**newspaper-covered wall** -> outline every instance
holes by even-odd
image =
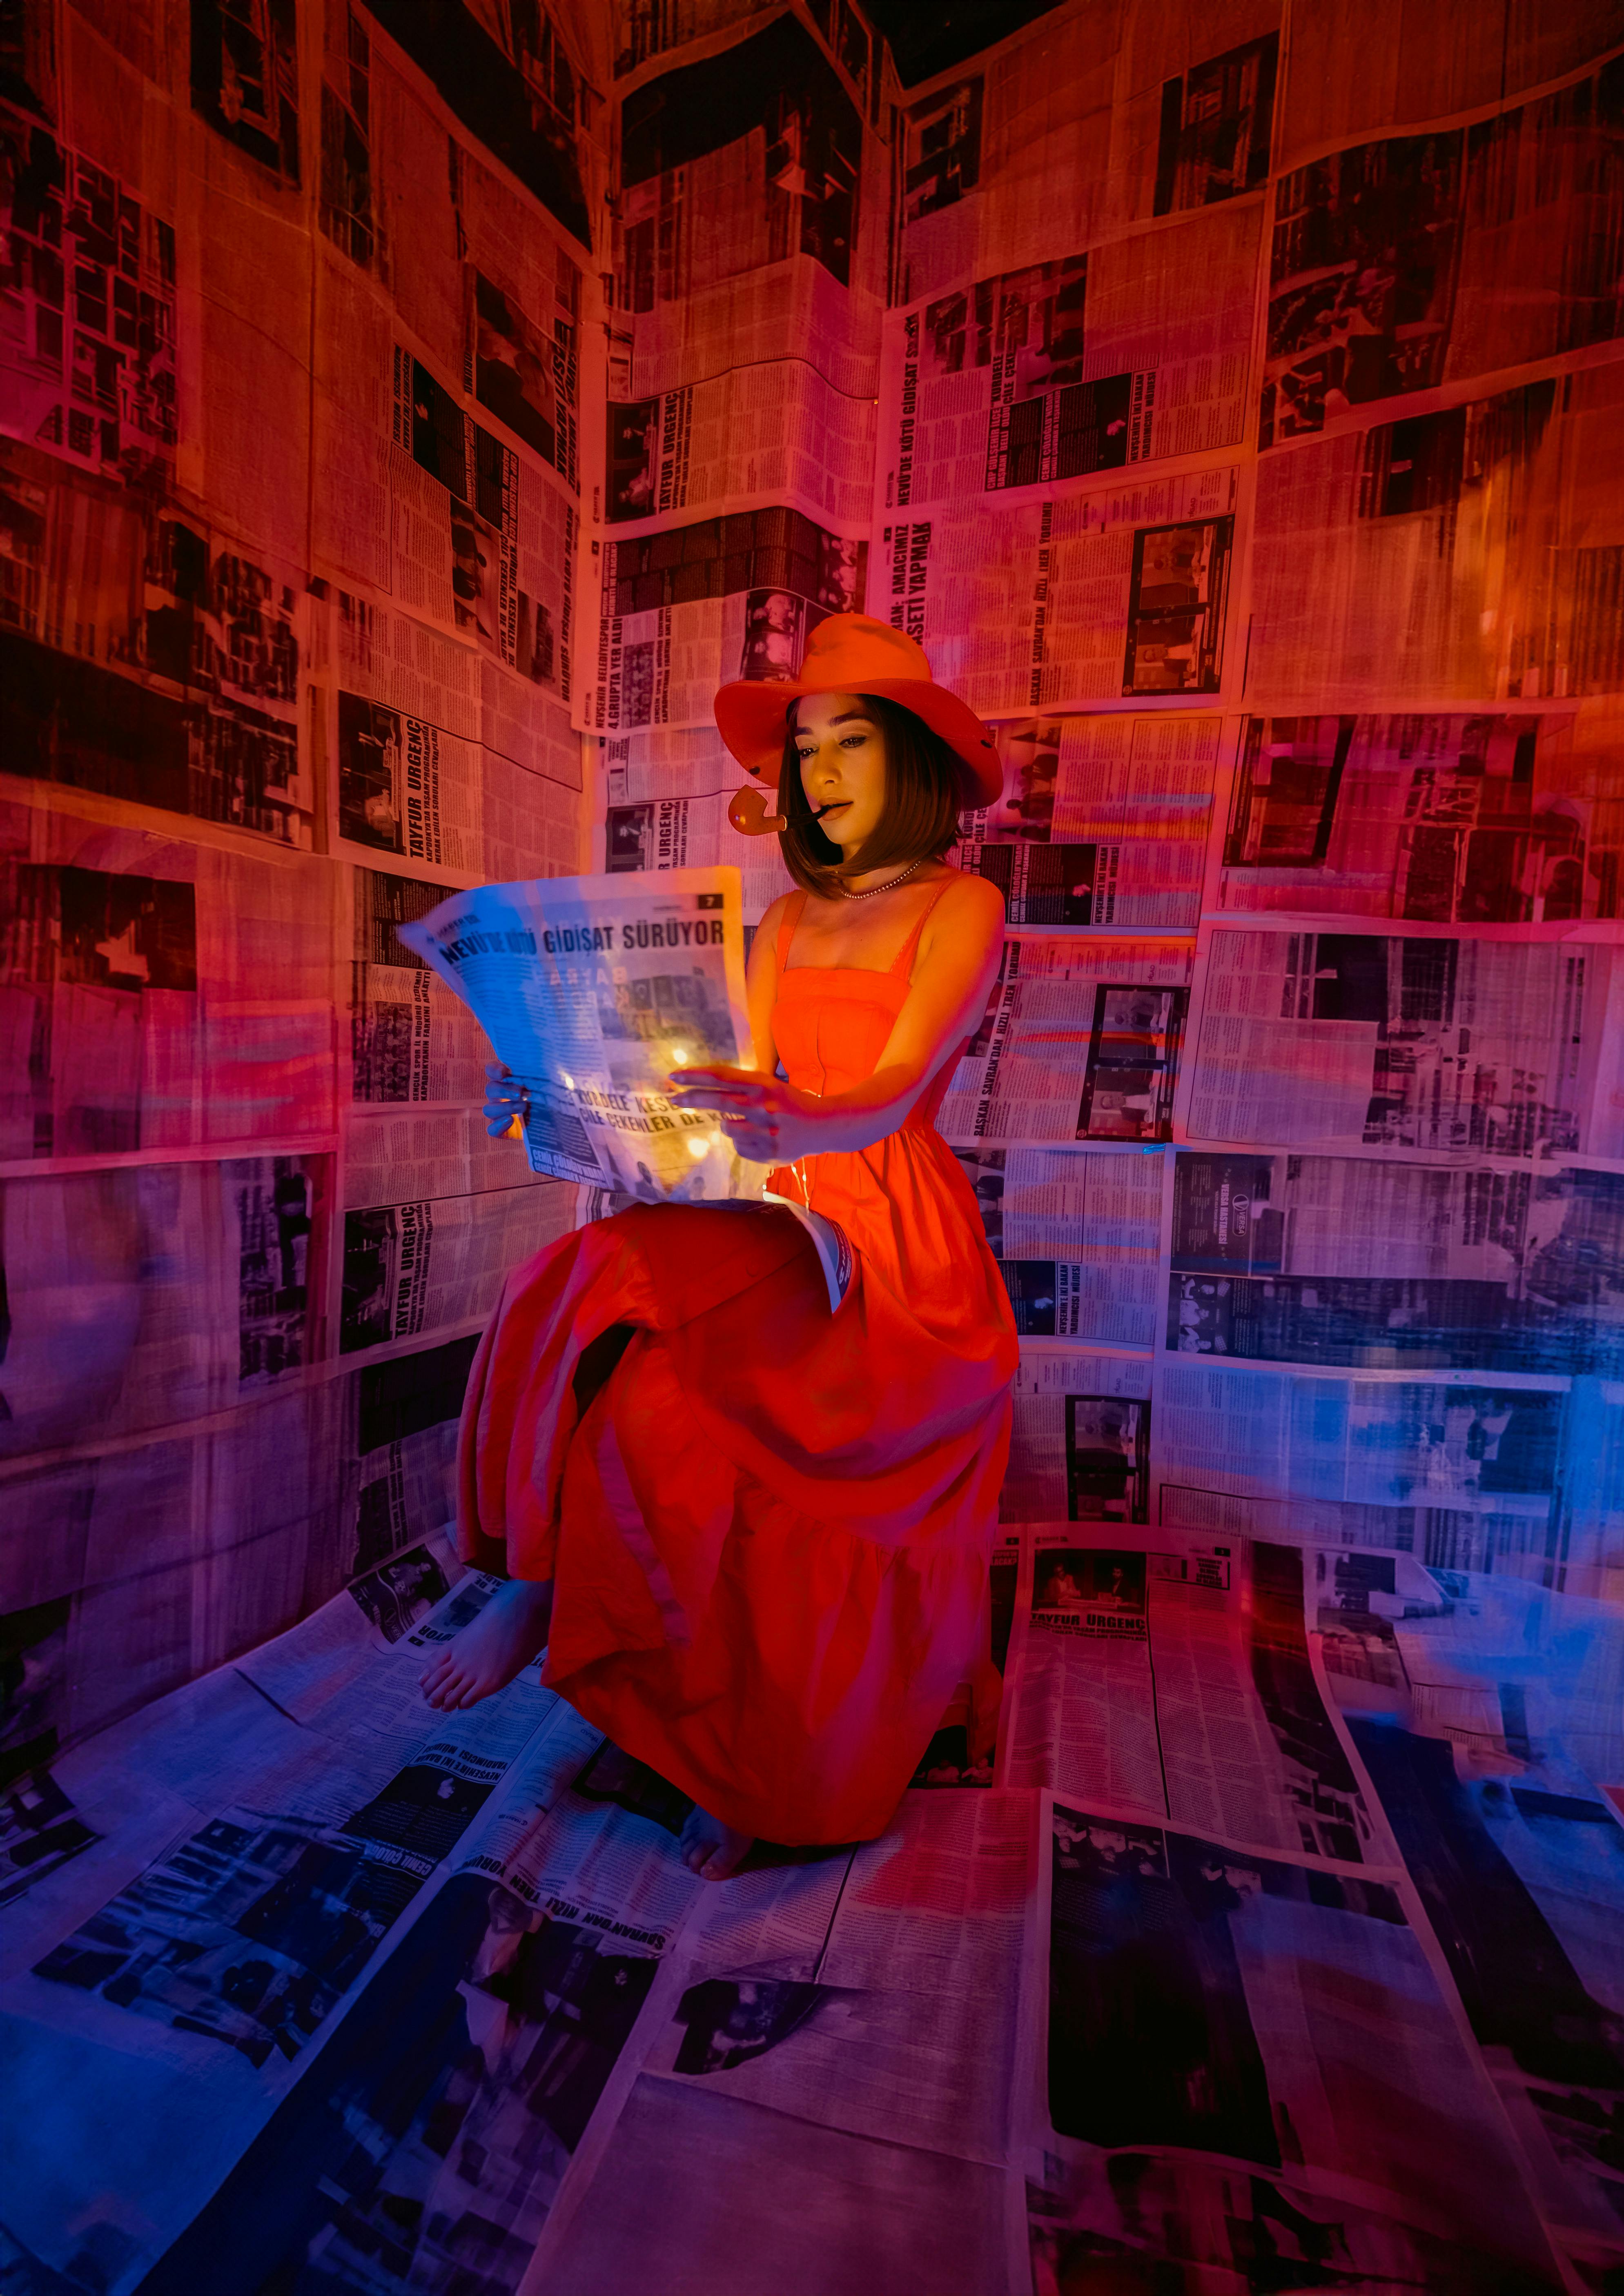
[[[1621,1003],[1624,28],[1607,5],[1228,9],[1064,0],[910,85],[855,0],[31,1],[1,23],[0,1062],[0,2007],[21,2113],[1,2251],[19,2286],[128,2292],[594,2288],[1069,2292],[1095,2286],[1604,2291],[1622,2270],[1624,1298]],[[1004,780],[953,856],[1005,893],[1006,955],[938,1119],[971,1185],[1021,1335],[1010,1460],[979,1644],[885,1835],[825,1856],[759,1848],[735,1881],[701,1889],[675,1854],[685,1804],[525,1676],[487,1708],[430,1715],[414,1675],[491,1591],[448,1547],[457,1417],[477,1336],[505,1271],[617,1197],[535,1177],[480,1122],[483,1035],[398,931],[480,883],[737,865],[748,930],[790,884],[773,839],[739,840],[709,698],[726,677],[788,678],[820,618],[856,605],[912,632],[993,729]]]
[[[473,82],[444,69],[448,19],[299,2],[105,10],[29,0],[0,45],[0,223],[12,316],[0,361],[0,1198],[7,1327],[0,1374],[1,1615],[28,1721],[7,1715],[6,1747],[62,1747],[288,1626],[340,1587],[439,1534],[451,1516],[450,1447],[470,1349],[506,1269],[573,1224],[576,1197],[494,1152],[478,1119],[485,1042],[397,932],[456,890],[496,878],[578,873],[588,858],[586,777],[578,731],[582,483],[606,390],[591,217],[606,184],[608,58],[592,24],[519,14],[465,33],[483,45]]]

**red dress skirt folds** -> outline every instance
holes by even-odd
[[[461,1435],[459,1531],[464,1560],[556,1588],[544,1680],[611,1739],[731,1826],[784,1844],[871,1839],[885,1827],[974,1650],[1007,1451],[1016,1341],[1010,1305],[968,1182],[933,1124],[955,1062],[949,1059],[900,1129],[865,1151],[819,1154],[776,1173],[772,1185],[839,1223],[853,1247],[856,1270],[835,1314],[807,1235],[786,1211],[638,1205],[560,1240],[509,1277],[472,1368]],[[783,966],[800,903],[779,932],[775,1039],[789,1081],[822,1096],[872,1075],[906,995],[918,927],[890,970]],[[593,1392],[594,1362],[613,1355],[612,1327],[630,1325],[630,1341]]]

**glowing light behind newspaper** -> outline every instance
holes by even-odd
[[[426,917],[400,927],[400,936],[476,1013],[499,1058],[529,1094],[525,1142],[531,1169],[551,1177],[610,1185],[648,1201],[719,1202],[761,1200],[769,1168],[741,1160],[710,1113],[673,1106],[667,1086],[673,1069],[699,1064],[750,1065],[752,1052],[744,984],[740,871],[731,867],[533,881],[451,895]]]

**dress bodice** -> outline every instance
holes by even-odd
[[[821,1097],[865,1082],[874,1072],[909,991],[911,971],[923,930],[945,884],[922,914],[893,964],[888,969],[811,966],[786,967],[786,956],[807,897],[804,893],[790,903],[777,936],[778,987],[773,1019],[775,1045],[790,1084]],[[959,1058],[957,1050],[945,1059],[909,1114],[902,1129],[931,1131]]]
[[[955,1153],[936,1128],[936,1119],[964,1047],[949,1047],[901,1126],[862,1150],[817,1152],[772,1171],[768,1190],[827,1218],[842,1231],[857,1259],[865,1298],[891,1300],[915,1332],[961,1356],[998,1364],[1006,1378],[1016,1364],[1013,1319],[1003,1279],[986,1240],[980,1206]],[[785,1075],[795,1087],[823,1098],[852,1088],[874,1076],[906,998],[922,931],[948,880],[944,880],[890,968],[786,966],[786,958],[805,898],[790,903],[778,933],[774,1039]]]

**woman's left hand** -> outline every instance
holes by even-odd
[[[832,1117],[816,1098],[780,1079],[739,1067],[718,1065],[679,1069],[672,1072],[670,1099],[677,1107],[714,1110],[721,1116],[723,1133],[742,1160],[764,1163],[790,1163],[824,1147]]]

